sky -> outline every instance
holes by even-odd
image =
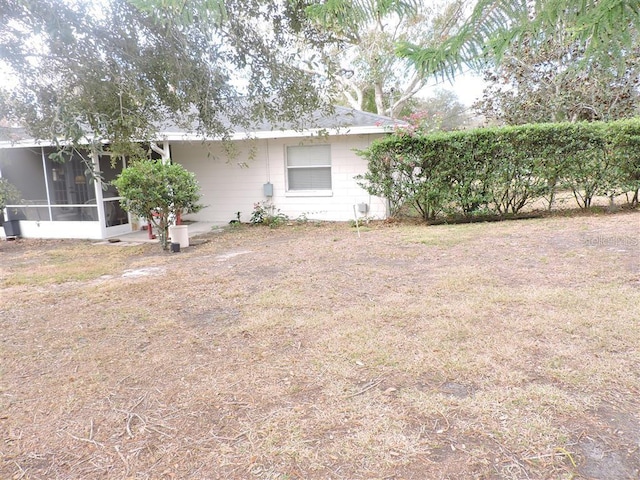
[[[466,73],[455,77],[453,84],[447,80],[429,83],[420,93],[420,97],[429,97],[437,89],[453,90],[456,94],[460,102],[467,106],[471,106],[475,100],[481,97],[486,84],[481,76],[470,73]]]
[[[476,100],[481,97],[486,84],[481,76],[467,74],[458,78],[451,88],[456,92],[461,102],[469,106]]]

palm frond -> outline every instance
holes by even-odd
[[[532,2],[525,0],[480,0],[455,36],[444,41],[438,47],[422,48],[416,45],[403,45],[397,51],[420,69],[428,70],[438,67],[446,71],[455,71],[462,64],[478,69],[487,61],[499,62],[507,51],[530,39],[561,35],[567,44],[578,42],[586,46],[586,60],[597,57],[601,61],[613,60],[627,49],[632,48],[637,40],[637,33],[640,29],[640,3],[636,0],[536,0]]]

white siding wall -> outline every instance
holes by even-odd
[[[375,218],[384,218],[386,213],[385,200],[370,195],[358,186],[354,176],[366,173],[367,163],[352,150],[366,148],[377,135],[352,135],[310,139],[278,139],[232,142],[238,154],[230,157],[218,143],[174,143],[171,147],[173,161],[181,164],[187,169],[195,173],[201,187],[202,203],[208,206],[197,214],[187,217],[194,220],[217,222],[227,222],[235,218],[235,213],[240,211],[242,221],[249,221],[255,202],[268,200],[263,193],[263,184],[269,181],[274,185],[272,203],[283,213],[293,219],[305,214],[310,219],[341,221],[353,219],[353,204],[368,203],[370,209],[368,215]],[[308,195],[302,192],[286,193],[286,178],[285,153],[287,145],[314,144],[331,144],[332,176],[332,191],[330,196]]]

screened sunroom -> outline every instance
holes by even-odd
[[[21,195],[21,201],[7,206],[6,213],[7,220],[19,220],[22,235],[26,237],[99,239],[130,232],[132,228],[128,213],[121,208],[117,191],[109,184],[122,170],[125,161],[119,158],[113,159],[109,156],[92,156],[88,153],[77,152],[63,162],[52,160],[49,155],[55,151],[53,147],[28,147],[0,149],[0,175],[17,187]],[[95,180],[90,168],[101,172],[103,181]]]

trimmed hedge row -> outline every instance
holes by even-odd
[[[599,195],[614,196],[626,194],[628,203],[637,208],[640,188],[640,119],[613,122],[538,124],[508,127],[498,127],[423,135],[399,129],[389,136],[374,142],[369,148],[358,153],[368,161],[368,172],[358,178],[360,185],[371,194],[388,198],[391,216],[407,205],[413,206],[427,221],[446,216],[463,216],[516,214],[534,201],[545,199],[550,209],[558,191],[572,191],[580,208],[589,208],[594,197]]]

